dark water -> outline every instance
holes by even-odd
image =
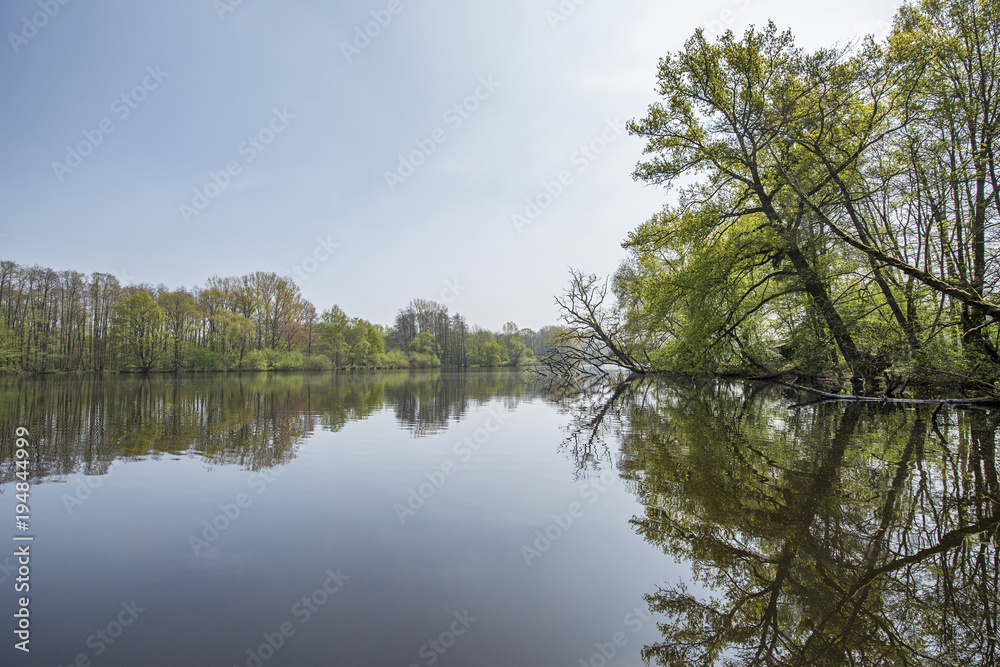
[[[0,395],[0,553],[0,665],[572,665],[689,664],[997,665],[1000,498],[995,437],[1000,416],[989,412],[865,406],[830,403],[792,406],[809,398],[770,385],[644,381],[611,391],[557,392],[512,373],[430,373],[225,375],[176,378],[72,377],[1,381]],[[16,528],[16,434],[17,426],[28,428],[29,530]],[[30,655],[15,649],[18,597],[30,595]],[[17,548],[30,543],[30,593],[17,593]]]

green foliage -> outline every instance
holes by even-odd
[[[506,322],[497,341],[502,346],[501,362],[511,366],[520,366],[528,363],[534,356],[528,348],[522,338],[521,332],[514,322]]]
[[[270,351],[269,360],[269,368],[273,370],[295,370],[301,368],[303,364],[303,356],[301,352],[295,350],[291,351]]]
[[[170,290],[145,286],[121,286],[112,275],[96,273],[88,277],[73,271],[58,272],[38,266],[25,267],[6,261],[0,262],[0,373],[104,370],[167,371],[257,371],[274,370],[469,366],[470,329],[461,315],[450,315],[444,304],[415,298],[398,319],[399,329],[348,316],[338,305],[318,315],[314,306],[303,299],[293,280],[271,273],[257,272],[237,277],[211,277],[204,288]],[[508,337],[516,348],[522,335],[543,350],[550,333],[525,330]],[[505,340],[506,334],[497,334],[496,340]],[[520,362],[530,358],[521,351]]]
[[[468,355],[471,365],[483,367],[498,367],[508,365],[510,361],[503,346],[492,332],[486,331],[476,331],[471,335]]]
[[[242,371],[260,371],[267,370],[269,366],[268,360],[268,356],[264,350],[252,350],[243,357],[239,362],[238,369]]]
[[[381,368],[409,368],[410,364],[409,357],[402,350],[394,349],[383,355],[379,356]]]
[[[437,368],[441,366],[441,360],[437,355],[417,352],[410,352],[407,358],[407,363],[409,368]]]
[[[505,355],[505,351],[499,343],[494,340],[484,343],[481,353],[481,365],[487,367],[495,367],[503,365],[508,361]]]
[[[210,349],[202,347],[194,347],[187,350],[185,357],[185,366],[192,370],[199,371],[229,370],[227,368],[223,368],[220,362],[220,354]]]
[[[303,365],[303,354],[298,351],[282,351],[271,349],[258,349],[247,353],[239,364],[239,370],[250,371],[277,370],[276,371],[301,369]]]
[[[331,370],[333,367],[331,359],[327,356],[322,354],[315,354],[305,356],[302,361],[301,370],[315,371],[320,370]]]
[[[167,340],[173,351],[173,358],[172,367],[175,372],[181,369],[185,353],[190,344],[188,339],[190,334],[201,315],[197,302],[192,295],[184,291],[161,293],[156,301],[164,311]]]
[[[665,210],[633,232],[624,246],[633,252],[632,259],[617,272],[614,286],[620,302],[627,304],[628,326],[653,332],[655,346],[647,352],[656,369],[678,372],[711,372],[744,368],[775,358],[774,350],[788,331],[787,323],[782,324],[777,319],[792,306],[798,307],[796,289],[788,284],[788,272],[780,260],[780,243],[756,215],[725,223],[717,211],[703,210],[689,212]]]
[[[429,356],[438,354],[440,348],[433,334],[429,332],[420,332],[407,347],[407,351],[415,353],[419,355],[424,355]]]
[[[660,100],[628,128],[646,140],[646,156],[633,175],[650,183],[671,185],[684,178],[677,202],[635,230],[624,245],[633,254],[615,275],[614,287],[625,324],[620,331],[645,341],[641,354],[655,369],[693,372],[790,370],[807,374],[844,371],[871,380],[889,369],[919,372],[963,359],[953,370],[989,383],[1000,376],[1000,353],[997,348],[1000,295],[994,229],[1000,223],[994,151],[981,148],[995,145],[1000,133],[1000,54],[1000,4],[928,0],[903,7],[886,45],[869,40],[854,49],[805,52],[772,23],[738,37],[729,32],[713,42],[698,30],[680,51],[662,58],[658,73]]]
[[[127,363],[142,372],[147,373],[154,367],[162,355],[162,343],[165,337],[163,327],[167,317],[146,290],[141,290],[130,296],[124,298],[115,304],[112,322],[114,335],[119,340],[125,351]]]
[[[19,371],[19,351],[17,345],[17,341],[14,333],[4,326],[0,326],[0,374],[5,373],[15,373]]]
[[[378,365],[378,356],[385,353],[385,345],[381,329],[368,321],[358,318],[351,319],[336,305],[322,314],[319,327],[320,347],[332,361],[335,367],[374,367]]]

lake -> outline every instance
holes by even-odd
[[[133,377],[95,375],[0,379],[0,521],[6,546],[0,552],[1,665],[243,666],[302,665],[585,665],[695,664],[997,664],[1000,500],[995,440],[1000,415],[981,410],[818,402],[784,387],[749,382],[648,379],[617,387],[548,387],[517,371],[294,373]],[[28,429],[24,467],[30,477],[27,530],[18,530],[17,427]],[[15,648],[22,596],[28,596],[29,655]],[[29,575],[19,574],[16,550],[29,545]],[[14,592],[20,577],[31,591]]]

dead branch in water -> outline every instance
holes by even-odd
[[[789,408],[795,408],[829,402],[861,402],[887,404],[918,405],[950,405],[972,407],[1000,407],[1000,397],[963,398],[947,399],[926,399],[881,397],[835,394],[810,387],[787,382],[773,381],[778,384],[819,396],[824,400],[792,405]]]

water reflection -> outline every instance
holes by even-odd
[[[645,601],[661,621],[661,638],[644,646],[644,657],[663,665],[815,665],[998,665],[997,611],[1000,600],[1000,492],[996,463],[996,435],[1000,415],[987,412],[901,408],[824,403],[789,408],[804,398],[768,384],[644,380],[576,395],[527,385],[516,372],[451,374],[429,371],[355,375],[326,373],[152,378],[77,376],[0,381],[0,428],[9,434],[22,425],[31,429],[36,482],[72,473],[104,474],[115,460],[182,455],[256,471],[290,462],[307,436],[319,430],[334,431],[382,411],[414,439],[447,430],[479,405],[501,399],[508,409],[540,395],[563,411],[567,430],[561,448],[580,477],[614,467],[639,502],[631,526],[649,543],[692,568],[692,578],[649,593]],[[257,505],[226,538],[229,550],[268,573],[288,558],[282,549],[260,550],[276,530],[307,545],[288,572],[319,572],[331,547],[325,527],[337,526],[339,559],[379,582],[416,543],[425,551],[413,580],[430,581],[428,592],[407,599],[415,618],[443,578],[436,563],[447,562],[447,572],[474,572],[448,589],[450,595],[487,580],[478,592],[514,617],[520,597],[506,592],[523,583],[519,544],[537,527],[519,516],[544,503],[566,471],[525,482],[538,451],[552,451],[547,428],[512,429],[509,440],[498,439],[468,472],[456,477],[421,517],[431,528],[422,533],[400,525],[391,504],[442,459],[431,449],[397,469],[379,468],[363,446],[340,453],[320,446],[309,451],[320,467],[298,466],[295,479]],[[182,508],[160,506],[125,484],[107,492],[101,524],[157,527],[163,568],[178,573],[188,566],[190,525],[198,525],[243,488],[198,475],[187,489],[219,487],[210,502],[182,492]],[[578,551],[579,561],[611,563],[624,572],[634,567],[611,538],[613,526],[582,521],[560,546],[564,551],[590,527],[601,537]],[[552,620],[565,613],[563,599],[595,585],[596,575],[582,582],[553,576],[530,585],[552,585]],[[394,627],[397,594],[371,598],[372,627]],[[58,533],[78,550],[96,525],[70,514]],[[118,567],[128,571],[152,557],[139,541],[122,540]],[[529,622],[555,656],[571,650],[541,619]],[[0,481],[11,481],[11,439],[0,439]],[[73,581],[91,581],[97,558],[76,558]],[[469,535],[485,568],[468,571]],[[226,579],[220,579],[212,599],[231,599]],[[393,461],[409,447],[382,440]],[[508,577],[504,569],[508,552],[520,569]],[[141,523],[130,514],[132,502],[145,508]],[[171,529],[177,513],[187,512],[190,519]],[[153,599],[173,588],[150,586]],[[553,507],[566,508],[571,489]],[[275,516],[293,523],[277,530]],[[632,509],[613,519],[621,527]],[[76,612],[90,603],[81,594]],[[316,584],[295,581],[294,590]]]
[[[92,475],[105,474],[114,460],[193,453],[216,465],[236,465],[255,471],[288,463],[295,455],[298,445],[315,430],[339,431],[349,422],[364,419],[378,410],[392,410],[401,427],[420,437],[440,432],[462,418],[469,407],[502,394],[510,407],[532,393],[516,372],[490,371],[476,373],[404,372],[370,374],[328,373],[258,373],[245,375],[163,376],[148,377],[87,375],[0,380],[0,430],[12,434],[18,425],[30,428],[35,458],[29,467],[38,484],[51,477],[79,472]],[[14,479],[11,438],[0,441],[0,484]]]
[[[768,385],[640,381],[577,403],[565,449],[582,471],[609,454],[608,437],[618,442],[616,465],[645,508],[632,522],[636,532],[671,556],[692,563],[695,579],[649,593],[648,608],[665,616],[662,640],[643,649],[645,659],[664,665],[905,665],[917,664],[998,665],[998,605],[1000,601],[1000,487],[997,480],[995,436],[1000,415],[976,411],[943,411],[932,421],[930,408],[894,408],[828,403],[788,409],[803,397]]]

